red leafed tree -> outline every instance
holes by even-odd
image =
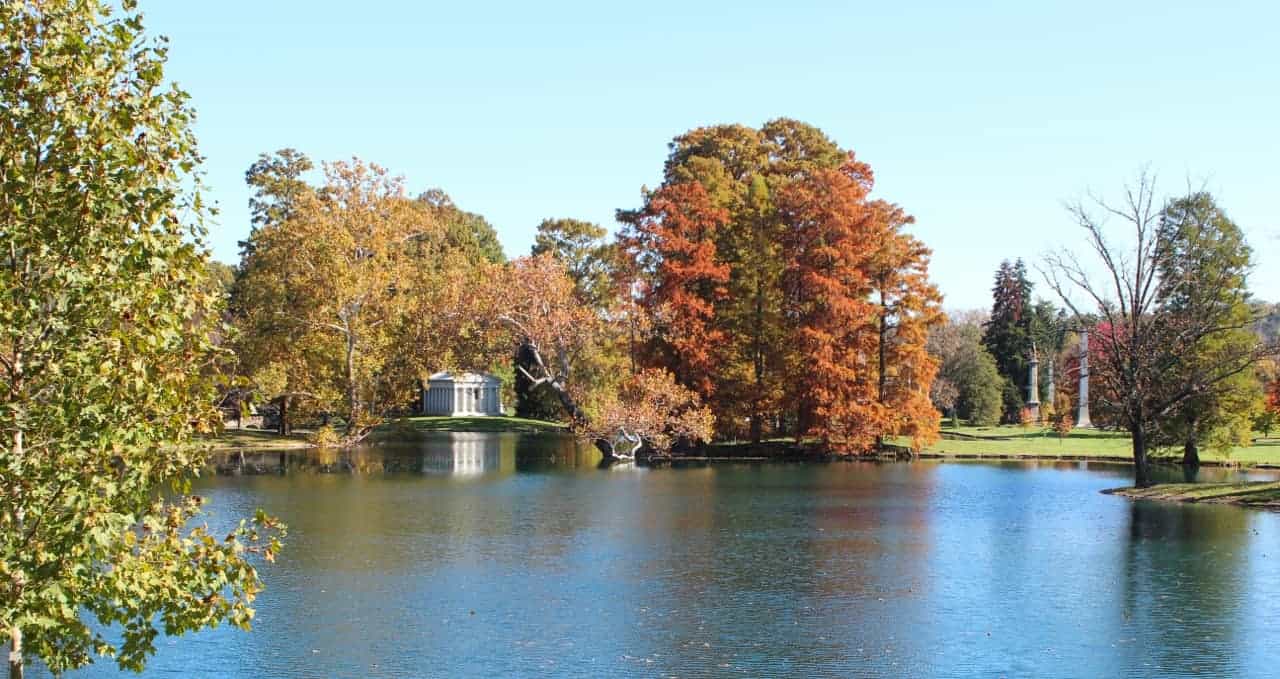
[[[1265,403],[1262,415],[1259,419],[1262,425],[1264,436],[1269,436],[1271,427],[1280,419],[1280,376],[1267,385]]]
[[[870,205],[876,216],[876,228],[879,244],[870,261],[869,273],[877,306],[877,400],[881,408],[882,436],[909,436],[916,451],[937,439],[939,422],[930,398],[930,390],[938,368],[938,361],[928,353],[926,344],[930,328],[941,322],[941,294],[928,278],[929,249],[918,240],[901,232],[902,228],[915,220],[897,206],[878,200]]]
[[[797,410],[797,439],[807,436],[818,437],[825,446],[860,451],[871,448],[883,427],[884,413],[878,402],[875,358],[877,354],[876,307],[871,301],[872,283],[866,272],[879,241],[876,213],[865,200],[873,182],[870,167],[851,158],[840,170],[820,170],[788,186],[779,196],[779,210],[786,226],[781,245],[786,266],[783,277],[785,322],[790,340],[789,395]]]
[[[715,375],[720,362],[717,351],[724,345],[724,334],[714,325],[716,303],[726,295],[729,267],[717,260],[715,237],[728,221],[728,211],[713,206],[703,186],[696,181],[664,186],[648,196],[642,210],[621,216],[629,224],[620,240],[634,264],[640,305],[651,320],[651,335],[643,351],[646,365],[670,370],[678,383],[691,389],[705,400],[714,394]]]

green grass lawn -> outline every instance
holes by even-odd
[[[945,426],[941,429],[943,436],[954,433],[966,437],[962,439],[944,438],[926,448],[925,452],[949,455],[996,455],[1054,457],[1062,456],[1130,459],[1132,454],[1129,436],[1123,433],[1094,430],[1073,430],[1066,438],[1059,438],[1053,430],[1045,427],[1025,427],[1005,425],[988,427],[963,426],[956,428]],[[1280,437],[1256,441],[1253,446],[1235,448],[1227,452],[1203,449],[1199,452],[1204,462],[1229,462],[1247,465],[1263,463],[1280,464]],[[1181,458],[1182,449],[1163,449],[1154,452],[1153,458]]]
[[[211,439],[214,450],[222,450],[248,448],[259,449],[281,449],[300,448],[308,446],[307,436],[308,432],[297,431],[286,437],[281,437],[273,431],[251,429],[228,429]]]

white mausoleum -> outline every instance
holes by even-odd
[[[499,416],[504,414],[501,398],[501,379],[489,374],[439,372],[430,376],[422,393],[423,414],[443,416]]]

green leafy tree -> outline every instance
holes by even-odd
[[[940,361],[938,377],[955,386],[956,394],[954,401],[955,414],[975,425],[985,426],[998,423],[1002,409],[1002,386],[1004,382],[999,374],[995,361],[982,344],[982,320],[979,312],[956,315],[930,331],[928,342],[928,351]]]
[[[443,231],[443,249],[460,253],[470,262],[502,263],[507,260],[495,230],[482,215],[461,210],[443,190],[436,188],[427,190],[418,196],[418,202],[427,207],[430,214]]]
[[[207,281],[210,291],[225,299],[229,299],[233,289],[237,273],[236,268],[215,260],[207,260],[206,267],[208,274]]]
[[[1161,304],[1167,313],[1182,315],[1212,306],[1220,315],[1220,330],[1202,337],[1180,356],[1172,369],[1176,382],[1193,382],[1219,362],[1251,352],[1259,340],[1254,331],[1255,310],[1249,302],[1246,280],[1252,254],[1239,227],[1218,207],[1210,194],[1201,191],[1169,202],[1160,218],[1160,276],[1163,284]],[[1256,370],[1242,370],[1197,390],[1162,420],[1157,444],[1182,446],[1184,465],[1198,466],[1201,445],[1224,451],[1250,442],[1254,418],[1264,407],[1263,387]]]
[[[266,516],[215,535],[200,520],[200,499],[183,497],[186,479],[203,466],[204,456],[189,438],[214,426],[211,329],[218,320],[217,297],[210,289],[201,238],[207,210],[199,195],[199,160],[186,93],[164,82],[165,44],[147,39],[133,3],[38,0],[0,3],[0,254],[0,534],[0,624],[11,642],[10,677],[21,677],[26,657],[36,656],[56,673],[88,664],[96,653],[134,671],[142,668],[160,633],[179,634],[228,622],[248,628],[261,583],[250,558],[255,551],[271,559],[277,547]]]
[[[300,326],[287,322],[287,312],[301,303],[293,293],[294,288],[272,277],[272,272],[261,270],[270,259],[258,256],[257,247],[263,237],[262,230],[276,229],[295,214],[304,198],[313,196],[315,190],[304,177],[314,169],[314,162],[304,154],[292,148],[283,148],[272,154],[262,153],[245,173],[246,184],[254,190],[249,200],[251,223],[250,237],[240,242],[241,259],[231,293],[230,310],[232,322],[240,332],[234,336],[235,372],[243,378],[228,383],[241,383],[250,400],[269,404],[276,410],[278,434],[291,434],[292,424],[304,405],[313,409],[326,407],[337,398],[334,394],[322,397],[323,356],[329,349],[303,337]]]
[[[1242,240],[1230,246],[1221,225],[1200,224],[1212,228],[1189,239],[1168,208],[1178,210],[1184,199],[1197,202],[1195,194],[1170,201],[1157,199],[1153,178],[1142,173],[1135,184],[1125,188],[1123,202],[1114,205],[1095,198],[1096,208],[1078,203],[1069,207],[1098,262],[1086,267],[1075,254],[1066,251],[1046,257],[1046,281],[1081,324],[1086,317],[1078,300],[1089,300],[1099,320],[1090,336],[1090,375],[1097,388],[1096,403],[1118,425],[1130,433],[1137,487],[1152,485],[1148,449],[1157,444],[1163,431],[1188,402],[1215,391],[1241,373],[1256,370],[1261,360],[1275,349],[1264,346],[1256,336],[1248,344],[1233,341],[1237,329],[1254,327],[1255,318],[1242,319],[1237,310],[1248,301],[1242,278],[1250,255]],[[1132,239],[1126,248],[1110,238],[1105,222],[1113,217],[1124,221]],[[1210,361],[1198,356],[1207,348],[1213,354]]]
[[[292,148],[283,148],[272,154],[262,153],[245,173],[245,182],[255,190],[249,201],[253,228],[282,223],[293,215],[300,200],[314,191],[303,176],[314,169],[314,163],[304,154]],[[241,243],[242,247],[252,244],[251,240]]]
[[[531,254],[535,256],[548,252],[564,264],[584,302],[602,308],[607,306],[613,294],[612,263],[616,255],[614,246],[606,241],[607,231],[602,227],[593,223],[575,219],[562,218],[543,220],[538,226]]]

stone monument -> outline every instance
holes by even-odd
[[[1026,406],[1030,413],[1031,420],[1034,422],[1040,422],[1040,394],[1038,378],[1038,370],[1039,366],[1038,353],[1033,342],[1029,363],[1028,386],[1028,395]]]
[[[1079,388],[1077,414],[1075,428],[1092,428],[1089,412],[1089,394],[1088,341],[1088,329],[1079,330],[1080,337],[1079,358]]]

